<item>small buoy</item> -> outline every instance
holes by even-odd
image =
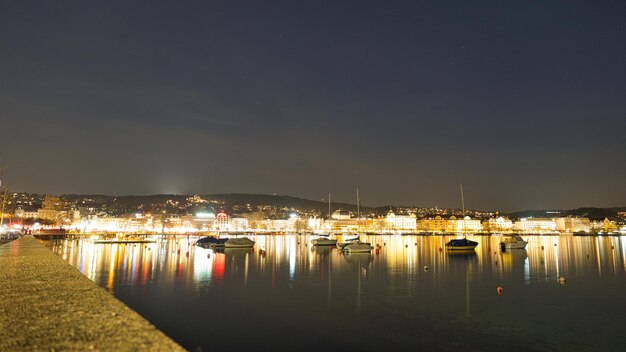
[[[611,245],[611,249],[614,249],[614,247],[615,246]]]
[[[497,293],[498,295],[502,295],[503,291],[503,288],[499,286],[497,288]]]
[[[386,246],[386,243],[384,243],[384,246]]]
[[[210,254],[211,253],[207,254],[207,258],[210,258]]]
[[[178,249],[177,254],[180,254],[180,249]]]
[[[498,261],[496,259],[495,263],[496,267],[498,265]]]
[[[544,246],[542,244],[541,249],[544,250]]]
[[[428,271],[429,269],[429,267],[428,266],[424,266],[423,269],[424,271]]]
[[[380,250],[378,249],[377,248],[375,252],[378,256]]]
[[[415,243],[415,246],[417,246],[417,243]]]
[[[588,253],[587,256],[588,259],[590,257]]]
[[[441,253],[443,249],[440,247],[439,250]]]
[[[405,248],[408,248],[408,245],[405,245]]]
[[[557,246],[556,242],[554,245],[555,246]]]
[[[565,277],[559,277],[558,282],[561,284],[565,284],[566,280]]]
[[[189,256],[189,252],[187,250],[186,255],[188,258]]]

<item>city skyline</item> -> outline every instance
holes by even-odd
[[[625,105],[622,92],[626,91],[626,23],[622,20],[625,3],[517,4],[446,2],[432,3],[268,3],[228,2],[177,4],[156,2],[87,4],[63,2],[40,4],[20,2],[3,4],[0,13],[2,54],[0,61],[1,164],[8,166],[4,177],[12,191],[54,194],[199,194],[232,193],[285,194],[318,201],[331,192],[337,201],[354,202],[357,186],[364,205],[377,206],[388,204],[460,208],[459,184],[463,184],[467,208],[512,211],[530,209],[571,209],[584,206],[615,207],[624,206],[626,170]]]

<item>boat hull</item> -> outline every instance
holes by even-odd
[[[528,242],[525,242],[521,243],[501,243],[501,246],[506,249],[523,249],[526,247],[527,243]]]
[[[455,250],[464,251],[473,250],[477,247],[477,243],[476,245],[467,245],[459,246],[451,245],[447,245],[444,247],[448,250]]]
[[[242,238],[232,238],[228,240],[224,243],[224,247],[227,248],[252,248],[255,244],[255,242],[251,240],[246,237]]]
[[[371,252],[374,248],[368,243],[362,243],[358,242],[360,243],[350,243],[346,245],[343,247],[343,251],[351,253],[367,253]]]
[[[311,241],[312,245],[317,246],[333,246],[337,245],[337,240],[333,239],[323,238],[319,238]]]

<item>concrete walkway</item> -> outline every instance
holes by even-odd
[[[49,351],[184,351],[181,347],[124,304],[69,265],[61,258],[46,248],[30,235],[0,246],[0,351],[20,351],[24,350]]]

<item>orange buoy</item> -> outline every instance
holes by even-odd
[[[499,286],[497,288],[497,293],[498,295],[502,295],[503,291],[503,288]]]
[[[443,249],[440,247],[439,250],[441,253]]]
[[[378,256],[380,250],[378,249],[377,248],[375,252]]]
[[[186,255],[188,258],[189,256],[189,252],[187,250]]]

